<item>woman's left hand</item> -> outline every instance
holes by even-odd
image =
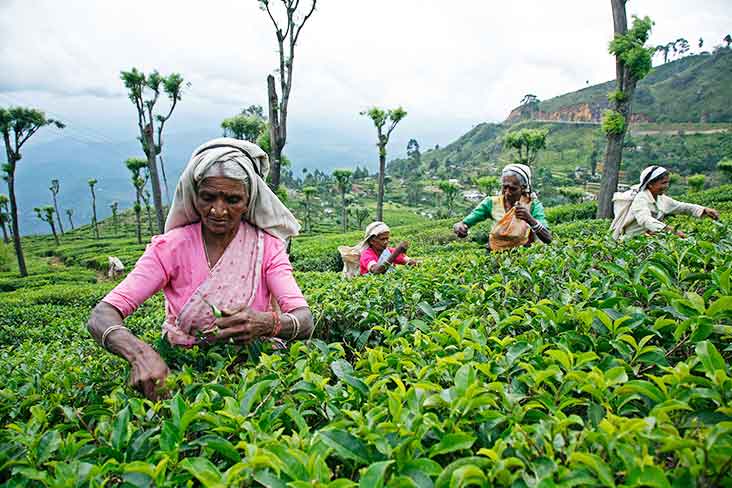
[[[215,320],[214,327],[218,328],[218,332],[207,337],[210,342],[232,342],[238,344],[245,344],[263,336],[269,336],[273,329],[273,318],[271,313],[255,311],[248,307],[243,308],[232,312],[223,311],[224,316]]]
[[[526,222],[531,225],[535,222],[533,216],[532,217],[528,208],[522,205],[518,205],[515,207],[515,214],[517,218]]]

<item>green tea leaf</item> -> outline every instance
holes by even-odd
[[[371,464],[369,467],[362,470],[362,474],[359,481],[359,487],[368,488],[379,488],[383,487],[387,470],[390,465],[394,463],[394,461],[381,461]]]
[[[319,436],[328,447],[332,448],[339,457],[343,459],[356,461],[361,464],[368,464],[370,456],[367,446],[359,439],[346,431],[338,429],[319,431]]]
[[[464,433],[451,433],[443,436],[437,444],[430,449],[430,458],[438,455],[465,449],[470,449],[477,438],[472,435]]]

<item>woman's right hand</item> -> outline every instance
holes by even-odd
[[[397,255],[401,254],[406,253],[409,247],[409,242],[407,241],[401,241],[397,246],[395,249],[395,254]]]
[[[130,361],[131,369],[129,384],[151,401],[157,401],[165,396],[165,381],[170,372],[166,364],[158,353],[146,343],[141,352]]]
[[[467,237],[468,233],[468,227],[465,223],[461,222],[457,222],[459,223],[454,224],[453,229],[454,233],[460,238],[462,238]]]

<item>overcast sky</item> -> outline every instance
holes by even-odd
[[[614,77],[613,59],[605,51],[612,32],[610,0],[514,0],[508,2],[493,0],[318,0],[318,9],[303,30],[296,52],[293,93],[290,108],[290,143],[344,145],[356,137],[373,138],[374,128],[358,112],[373,104],[387,108],[401,105],[410,113],[397,130],[401,142],[416,136],[423,145],[446,144],[481,121],[501,121],[527,92],[545,99]],[[277,66],[276,43],[270,19],[258,8],[256,0],[148,1],[0,0],[0,105],[21,104],[38,107],[68,123],[65,137],[103,141],[128,139],[135,136],[135,113],[119,80],[119,71],[134,66],[146,70],[179,71],[191,84],[170,124],[171,133],[218,127],[221,119],[252,103],[266,105],[266,76]],[[732,27],[732,0],[630,0],[629,14],[649,15],[656,23],[651,41],[656,44],[684,36],[696,47],[699,36],[711,50]]]

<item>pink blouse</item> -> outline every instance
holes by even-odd
[[[369,269],[372,263],[374,264],[378,263],[379,257],[376,253],[371,247],[368,247],[364,250],[363,250],[360,256],[360,275],[369,274]],[[407,258],[406,254],[402,253],[395,259],[394,264],[401,265],[406,264]],[[393,253],[396,248],[388,248],[389,253]]]
[[[183,307],[196,290],[209,276],[200,222],[171,230],[163,235],[154,236],[146,250],[127,277],[102,300],[113,306],[125,317],[131,314],[147,299],[162,289],[166,300],[166,313],[168,322],[174,323]],[[257,311],[266,311],[270,309],[270,297],[275,297],[282,311],[286,312],[308,306],[293,276],[291,264],[282,241],[275,237],[265,233],[264,236],[261,280],[251,307]]]

